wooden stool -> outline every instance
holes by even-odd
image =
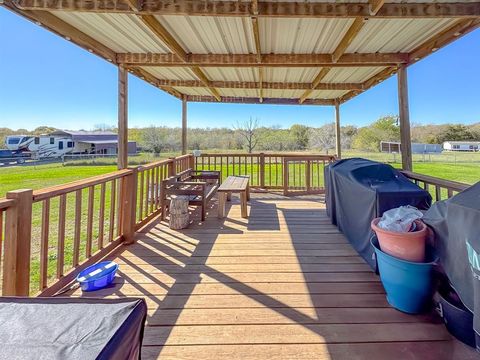
[[[181,195],[172,195],[170,200],[169,211],[170,215],[169,224],[170,229],[178,230],[188,227],[189,223],[189,210],[188,212],[189,197]]]

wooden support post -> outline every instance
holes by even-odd
[[[260,186],[262,189],[265,188],[265,155],[264,153],[260,153],[259,158],[259,166],[260,182]]]
[[[25,190],[19,190],[11,191],[6,194],[6,199],[15,199],[15,204],[6,210],[5,231],[4,257],[3,266],[3,282],[2,295],[7,296],[29,296],[30,270],[31,233],[32,213],[32,190]]]
[[[132,244],[134,241],[136,219],[137,193],[137,184],[138,168],[132,168],[131,173],[122,178],[121,185],[121,207],[120,205],[121,212],[122,236],[125,244]]]
[[[127,168],[128,164],[128,73],[123,65],[119,65],[118,68],[118,169],[123,169]]]
[[[340,115],[340,104],[338,100],[336,100],[335,103],[335,125],[336,145],[336,155],[339,160],[341,157],[341,136]]]
[[[187,152],[187,103],[186,98],[183,98],[182,101],[182,154],[186,154]]]
[[[410,129],[409,109],[408,98],[408,94],[407,71],[406,67],[403,66],[398,69],[398,98],[399,108],[401,145],[402,163],[402,169],[408,171],[412,171],[413,167],[412,162],[411,136]]]

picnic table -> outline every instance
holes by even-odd
[[[217,191],[219,200],[218,209],[218,217],[221,218],[225,217],[225,209],[226,201],[230,201],[232,193],[239,193],[240,195],[241,215],[244,219],[248,217],[247,210],[247,201],[250,200],[249,176],[228,176],[224,182],[220,185]]]

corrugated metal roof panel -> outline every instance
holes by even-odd
[[[143,69],[159,79],[178,80],[197,80],[197,78],[189,68],[177,67],[165,68],[167,67],[161,67],[145,66],[141,68]]]
[[[238,97],[257,97],[259,96],[258,91],[257,89],[217,89],[221,95],[221,96]]]
[[[136,15],[126,14],[98,14],[75,12],[53,11],[54,15],[75,27],[82,32],[90,36],[104,45],[116,52],[145,52],[164,53],[169,52],[168,48],[148,29]]]
[[[322,81],[328,83],[363,82],[367,80],[379,72],[386,68],[384,67],[361,67],[355,68],[332,68]]]
[[[212,94],[209,90],[208,88],[194,87],[174,87],[174,89],[185,95],[193,95],[208,96],[212,96]]]
[[[315,90],[310,94],[309,98],[316,99],[334,99],[339,97],[347,93],[349,91],[343,90]]]
[[[267,98],[281,98],[298,99],[303,94],[305,90],[293,90],[273,89],[264,89],[263,92],[263,96]]]
[[[297,53],[301,54],[316,53],[332,53],[354,20],[353,19],[301,18],[259,18],[259,29],[262,53]]]
[[[187,52],[203,54],[210,53],[233,53],[246,54],[255,52],[255,47],[252,28],[249,18],[237,17],[181,16],[155,16],[182,46]]]
[[[444,30],[455,23],[455,19],[371,19],[370,18],[345,52],[352,53],[356,52],[360,53],[391,52],[410,52],[436,34]]]
[[[267,82],[312,82],[315,77],[319,72],[319,68],[308,68],[297,67],[293,68],[265,68],[264,73],[264,81]]]
[[[246,68],[222,67],[217,68],[211,67],[204,67],[202,69],[209,79],[213,81],[234,81],[249,82],[258,81],[258,68]]]

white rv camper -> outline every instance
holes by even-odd
[[[60,157],[70,152],[72,152],[74,144],[71,138],[65,137],[50,136],[46,135],[36,136],[12,135],[6,137],[5,143],[8,149],[14,151],[20,151],[31,152],[34,158],[40,159],[41,158],[53,158]]]

